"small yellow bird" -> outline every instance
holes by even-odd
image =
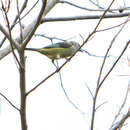
[[[69,41],[71,42],[61,42],[50,45],[47,46],[39,49],[31,48],[25,48],[25,50],[34,51],[38,52],[46,56],[51,59],[54,64],[54,60],[58,59],[65,58],[72,56],[80,47],[81,46],[77,43],[73,41]],[[81,48],[80,51],[82,51]]]

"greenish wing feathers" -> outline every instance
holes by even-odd
[[[52,49],[48,48],[44,48],[40,49],[41,54],[42,53],[50,54],[53,53],[51,54],[58,53],[62,53],[68,49],[66,48],[50,48]]]
[[[50,45],[49,45],[43,48],[68,48],[72,46],[71,44],[63,43],[58,43]]]

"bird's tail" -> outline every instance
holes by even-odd
[[[25,48],[25,50],[30,51],[34,51],[39,52],[39,49],[33,48]]]

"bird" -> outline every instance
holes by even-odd
[[[79,43],[78,43],[74,41],[63,41],[65,42],[60,42],[49,45],[42,48],[25,48],[25,50],[38,52],[46,56],[50,59],[51,59],[53,64],[54,64],[54,61],[60,59],[64,58],[66,59],[71,56],[79,49],[79,51],[81,51]]]

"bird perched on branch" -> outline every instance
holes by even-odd
[[[31,48],[25,48],[25,50],[34,51],[38,52],[46,56],[52,60],[52,63],[54,63],[54,60],[64,58],[70,57],[71,56],[79,49],[80,45],[77,43],[73,41],[67,42],[66,40],[65,42],[61,42],[50,45],[47,46],[39,49]],[[81,49],[80,51],[82,51]]]

